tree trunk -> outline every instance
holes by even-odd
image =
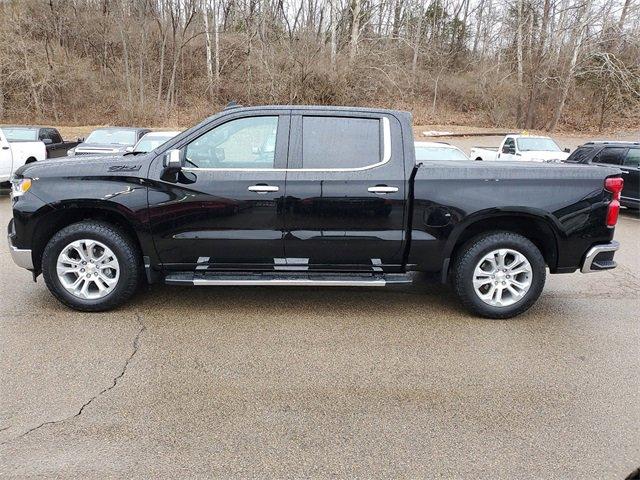
[[[212,88],[214,80],[213,67],[212,55],[211,50],[211,36],[209,26],[209,9],[207,4],[207,0],[202,0],[202,12],[204,27],[205,39],[206,61],[207,87],[207,92],[211,93]]]
[[[548,131],[554,131],[561,117],[567,98],[570,86],[574,75],[577,62],[582,45],[584,35],[588,22],[584,20],[585,14],[590,11],[591,3],[592,0],[586,0],[585,4],[579,7],[571,41],[572,54],[569,66],[563,79],[557,106],[552,120],[549,125]]]
[[[351,25],[350,44],[349,57],[351,62],[354,60],[357,52],[359,36],[360,26],[361,0],[352,0],[351,5],[351,10],[352,18]]]
[[[418,21],[414,44],[413,52],[412,65],[412,76],[415,80],[416,75],[418,58],[419,54],[419,49],[421,41],[422,29],[424,14],[421,6],[418,13]]]
[[[552,120],[548,129],[551,133],[555,130],[563,112],[571,82],[572,81],[582,41],[583,28],[580,24],[578,27],[580,30],[576,35],[576,39],[573,43],[574,47],[573,52],[568,69],[563,79],[559,100]]]
[[[523,0],[518,0],[517,7],[517,43],[516,47],[517,59],[517,86],[518,90],[517,107],[517,120],[516,120],[518,127],[522,127],[523,93],[523,15]]]
[[[332,70],[335,71],[336,67],[337,45],[337,40],[336,36],[337,30],[336,0],[330,0],[330,38],[331,48],[330,59]]]
[[[130,72],[128,48],[126,38],[124,31],[124,27],[121,23],[120,28],[120,32],[123,49],[123,59],[125,72],[124,73],[128,102],[128,108],[131,109],[133,102],[133,93],[132,89]]]

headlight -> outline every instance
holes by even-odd
[[[12,189],[11,196],[14,198],[21,196],[29,190],[32,184],[32,179],[28,178],[13,178],[11,181]]]
[[[72,149],[67,150],[67,156],[74,156],[75,154],[75,148],[70,148]]]

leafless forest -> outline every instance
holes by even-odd
[[[555,130],[637,128],[640,107],[640,0],[22,0],[0,0],[0,122],[12,121],[75,124],[135,123],[153,125],[187,125],[208,115],[232,99],[250,105],[270,103],[374,105],[412,110],[419,124],[466,124]]]

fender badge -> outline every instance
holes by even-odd
[[[142,165],[113,165],[108,168],[108,172],[127,172],[138,171],[140,170]]]

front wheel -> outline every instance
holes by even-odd
[[[473,238],[463,246],[454,263],[452,275],[454,289],[464,306],[474,313],[487,318],[505,319],[521,314],[532,306],[540,295],[544,286],[546,276],[545,261],[539,249],[528,239],[520,235],[508,232],[494,232]]]
[[[131,297],[138,287],[141,275],[140,258],[136,245],[130,238],[112,225],[104,223],[85,221],[65,227],[53,236],[45,248],[42,259],[42,272],[47,287],[56,298],[64,304],[77,310],[86,311],[105,311],[119,306]]]

